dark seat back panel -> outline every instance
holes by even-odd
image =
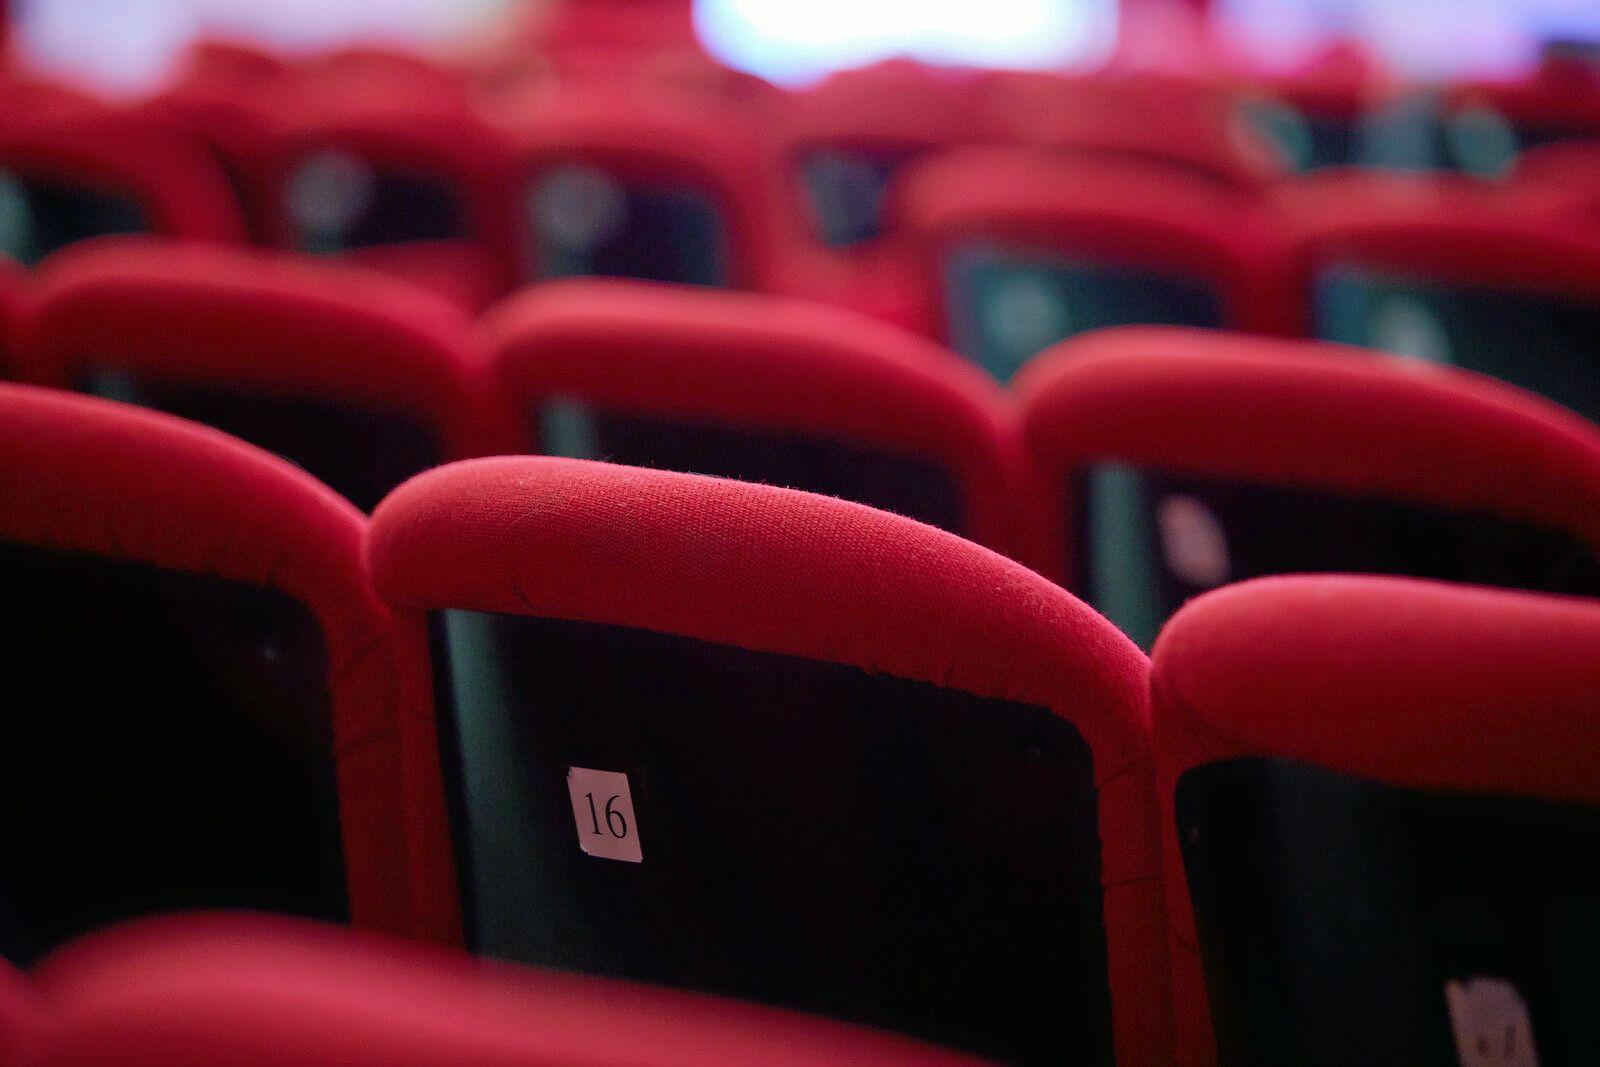
[[[813,224],[821,238],[830,246],[844,247],[875,239],[883,233],[885,204],[889,186],[896,173],[920,152],[915,149],[885,148],[873,149],[858,146],[849,148],[822,149],[808,153],[799,162],[800,174]]]
[[[944,284],[948,337],[953,348],[1003,381],[1009,381],[1022,365],[1045,348],[1080,332],[1117,325],[1156,324],[1219,327],[1224,324],[1221,298],[1203,282],[1146,269],[1074,260],[1059,254],[1028,252],[986,244],[960,249],[944,264]]]
[[[1315,297],[1316,335],[1325,339],[1374,347],[1433,361],[1451,363],[1501,379],[1547,397],[1591,419],[1600,419],[1600,301],[1586,301],[1568,297],[1384,277],[1352,267],[1326,271],[1317,282]]]
[[[1458,1060],[1445,983],[1487,979],[1510,985],[1527,1009],[1541,1067],[1595,1063],[1600,1057],[1600,1037],[1592,1025],[1600,942],[1600,812],[1527,800],[1403,789],[1284,760],[1246,758],[1192,768],[1177,783],[1176,814],[1223,1062],[1233,1064],[1456,1066]],[[1511,1024],[1495,1024],[1494,1048],[1525,1037]]]
[[[1304,172],[1329,167],[1355,165],[1361,163],[1362,119],[1357,116],[1337,116],[1303,111],[1286,101],[1269,97],[1244,100],[1238,107],[1239,117],[1275,151],[1279,160],[1292,172]]]
[[[551,278],[581,276],[618,277],[709,286],[731,285],[728,238],[722,213],[706,194],[689,188],[625,182],[599,168],[573,164],[548,170],[531,184],[526,207],[531,237],[530,278]]]
[[[151,911],[187,908],[250,907],[342,920],[347,910],[331,749],[326,655],[320,626],[306,607],[276,591],[136,564],[0,542],[0,572],[8,592],[0,612],[0,665],[9,686],[0,740],[0,953],[25,964],[62,940],[105,922]]]
[[[1600,595],[1600,557],[1572,534],[1484,512],[1462,511],[1368,495],[1180,476],[1118,465],[1101,465],[1074,480],[1070,529],[1074,530],[1073,585],[1140,644],[1149,648],[1161,623],[1189,598],[1221,583],[1293,572],[1340,572],[1390,574],[1558,593]]]
[[[294,248],[313,253],[333,253],[394,243],[456,240],[471,237],[459,196],[448,181],[428,173],[374,165],[344,153],[325,153],[308,158],[294,174],[285,189],[285,213],[292,222]]]
[[[1077,1062],[1108,1063],[1111,1055],[1095,787],[1088,746],[1069,724],[1048,712],[829,664],[620,627],[453,611],[434,616],[444,745],[452,776],[470,942],[492,955],[747,997],[888,1027],[1023,1062],[1055,1062],[1067,1048]],[[603,796],[592,813],[565,785],[571,766],[626,774],[642,862],[596,858],[580,850],[580,831],[593,832],[607,817]]]
[[[964,532],[963,505],[958,487],[948,473],[926,460],[824,437],[600,411],[570,402],[545,406],[533,429],[544,453],[609,461],[628,465],[740,479],[835,496],[900,514],[958,533]]]
[[[101,368],[85,374],[78,388],[93,394],[153,408],[220,429],[295,463],[368,513],[398,484],[443,460],[443,446],[426,426],[409,416],[305,396],[285,396],[233,387],[164,382]]]
[[[0,170],[0,252],[30,267],[48,255],[72,243],[94,237],[144,232],[149,228],[144,209],[134,198],[117,192],[86,187],[58,181],[20,176]]]

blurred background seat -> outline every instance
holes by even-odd
[[[1481,1053],[1543,1063],[1589,1057],[1597,1047],[1570,992],[1585,987],[1600,929],[1589,903],[1600,890],[1595,753],[1599,739],[1600,608],[1590,601],[1387,578],[1295,576],[1250,582],[1202,596],[1177,615],[1156,645],[1152,686],[1183,1062],[1470,1062]]]
[[[1021,471],[1009,411],[998,388],[953,354],[912,335],[848,312],[779,297],[595,280],[541,286],[495,310],[491,319],[493,373],[512,438],[503,448],[757,481],[854,500],[936,525],[1004,551],[1013,552],[1012,510]]]
[[[1600,230],[1560,215],[1542,190],[1488,187],[1467,179],[1439,179],[1331,173],[1279,194],[1273,202],[1288,247],[1283,273],[1292,293],[1293,313],[1309,336],[1373,347],[1427,361],[1453,364],[1479,371],[1542,394],[1592,419],[1600,415],[1600,362],[1595,361],[1593,339],[1600,334]]]
[[[1043,531],[1037,566],[1079,592],[1147,647],[1166,617],[1190,597],[1216,585],[1269,574],[1312,571],[1383,573],[1600,596],[1600,436],[1593,425],[1549,403],[1469,373],[1331,345],[1170,329],[1105,330],[1060,345],[1027,369],[1018,383],[1024,432],[1037,474],[1035,530]]]
[[[398,788],[402,721],[413,700],[396,683],[402,653],[387,613],[368,589],[360,555],[364,520],[338,496],[281,460],[207,428],[113,402],[20,385],[0,385],[0,467],[7,490],[0,516],[0,554],[11,595],[3,608],[4,664],[12,706],[1,747],[4,833],[13,859],[5,867],[0,956],[24,964],[77,934],[121,918],[183,908],[258,908],[434,937],[412,892],[422,868],[406,858],[399,837],[403,811],[418,812]]]
[[[144,233],[239,244],[246,239],[244,220],[222,169],[202,144],[149,111],[70,99],[62,103],[10,111],[0,137],[0,251],[29,266],[65,245],[110,234]]]
[[[937,336],[1004,383],[1042,349],[1074,334],[1106,326],[1150,323],[1269,330],[1283,310],[1276,294],[1270,233],[1256,216],[1255,203],[1240,191],[1155,162],[1120,159],[1058,157],[1025,148],[973,148],[929,160],[906,175],[897,206],[904,225],[915,234],[920,271],[937,311]]]
[[[496,441],[483,356],[471,318],[432,292],[363,268],[300,260],[280,253],[147,241],[107,243],[53,260],[37,282],[20,335],[21,362],[29,380],[147,406],[217,427],[290,460],[367,512],[404,479],[440,462],[490,451]]]

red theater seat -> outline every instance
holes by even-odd
[[[1556,142],[1531,149],[1520,154],[1511,178],[1517,188],[1548,197],[1553,201],[1552,215],[1587,227],[1592,234],[1600,235],[1600,139]]]
[[[1111,330],[1065,343],[1036,362],[1017,382],[1024,433],[1040,481],[1034,495],[1040,569],[1080,592],[1143,644],[1183,599],[1224,582],[1288,571],[1367,571],[1600,595],[1600,438],[1593,426],[1542,400],[1464,372],[1331,345],[1168,329]]]
[[[427,737],[410,737],[426,696],[404,688],[400,631],[366,586],[360,559],[363,519],[336,495],[282,461],[209,429],[119,404],[14,384],[0,387],[0,562],[8,594],[0,614],[0,664],[8,685],[5,743],[0,746],[0,835],[7,843],[0,955],[23,963],[84,930],[127,915],[187,907],[253,907],[342,920],[394,931],[450,938],[452,886],[439,881],[403,835],[442,829],[442,814],[404,786],[416,774],[434,774]]]
[[[1373,146],[1367,144],[1367,123],[1405,100],[1404,90],[1373,54],[1351,42],[1339,42],[1324,51],[1301,69],[1278,74],[1240,78],[1233,92],[1233,102],[1239,116],[1274,146],[1281,163],[1295,172],[1362,163]]]
[[[32,381],[134,402],[215,426],[294,461],[366,511],[403,479],[447,459],[482,454],[497,441],[486,411],[485,370],[471,320],[441,298],[405,283],[352,267],[309,262],[280,254],[202,245],[128,240],[68,253],[42,272],[19,342]]]
[[[1600,234],[1553,216],[1551,199],[1541,191],[1489,186],[1464,179],[1431,181],[1379,176],[1331,175],[1280,191],[1271,207],[1289,242],[1286,272],[1294,294],[1289,306],[1298,331],[1329,340],[1366,345],[1480,371],[1546,395],[1591,418],[1600,416],[1600,370],[1593,359],[1594,339],[1600,335]]]
[[[1563,141],[1600,137],[1600,71],[1589,57],[1548,55],[1533,76],[1515,81],[1463,83],[1446,89],[1441,102],[1445,162],[1458,169],[1491,176],[1502,175],[1513,168],[1521,151]]]
[[[528,6],[510,17],[509,32],[485,44],[471,62],[472,74],[491,98],[527,91],[545,91],[572,83],[605,84],[631,94],[684,93],[772,115],[785,106],[787,93],[755,75],[729,67],[710,56],[698,37],[688,0],[581,0]]]
[[[0,73],[0,105],[4,106],[7,112],[27,114],[36,120],[45,117],[97,110],[105,105],[85,92],[51,80],[31,77],[15,69]]]
[[[264,242],[267,236],[259,224],[256,206],[266,199],[265,174],[271,140],[271,111],[286,85],[291,68],[286,59],[234,41],[203,40],[192,47],[169,84],[147,102],[147,109],[161,120],[176,126],[204,144],[221,168],[242,210],[253,241]]]
[[[970,142],[989,139],[975,101],[980,79],[972,72],[933,69],[902,59],[838,73],[814,88],[794,94],[779,123],[778,152],[785,190],[786,216],[805,220],[784,235],[792,253],[782,259],[770,289],[850,308],[921,333],[933,333],[929,303],[912,250],[895,230],[889,207],[895,182],[920,158]]]
[[[736,995],[880,1026],[1017,1062],[1106,1061],[1168,1063],[1163,946],[1141,699],[1144,659],[1121,635],[1078,602],[1025,568],[945,532],[853,503],[761,485],[567,459],[507,457],[454,464],[408,482],[376,511],[366,556],[377,588],[397,608],[431,616],[442,740],[455,757],[447,780],[465,783],[456,827],[471,949],[493,955]]]
[[[784,224],[774,164],[756,129],[735,111],[690,95],[663,89],[653,93],[587,83],[540,96],[518,113],[499,116],[515,145],[513,255],[528,281],[578,275],[602,275],[742,288],[761,288],[770,281],[783,244]]]
[[[346,56],[355,67],[299,76],[276,112],[277,123],[266,151],[256,212],[261,230],[275,247],[341,256],[432,288],[475,313],[509,290],[515,277],[504,234],[512,225],[506,191],[508,159],[499,135],[470,107],[464,90],[399,79],[396,74],[357,76],[367,69]]]
[[[905,180],[897,210],[916,240],[926,287],[937,294],[939,336],[1004,381],[1037,352],[1069,335],[1097,327],[1147,322],[1271,330],[1283,312],[1272,275],[1269,237],[1245,195],[1153,164],[1125,160],[1064,158],[1027,150],[981,148],[951,153],[916,166]]]
[[[930,152],[984,139],[983,123],[974,102],[979,82],[975,74],[931,68],[903,59],[835,73],[817,86],[796,93],[786,113],[783,134],[784,167],[797,187],[796,199],[819,239],[832,246],[852,246],[880,236],[885,226],[884,208],[891,179],[910,161]]]
[[[515,435],[504,450],[543,452],[777,484],[851,499],[932,523],[1002,550],[1009,550],[1018,467],[1008,409],[1000,391],[980,373],[935,344],[845,311],[781,298],[619,281],[572,281],[538,287],[500,307],[490,320],[496,375]]]
[[[1073,77],[1041,73],[992,72],[984,77],[981,114],[984,127],[1020,143],[1047,148],[1057,153],[1137,160],[1176,169],[1190,177],[1250,192],[1283,175],[1285,168],[1270,142],[1231,115],[1226,94],[1206,79],[1151,73],[1123,73]]]
[[[290,62],[282,55],[253,43],[236,38],[206,36],[189,46],[177,77],[181,80],[204,81],[219,85],[268,84],[291,69]]]
[[[0,174],[7,179],[0,190],[18,221],[10,229],[12,246],[0,251],[30,265],[64,245],[86,238],[118,233],[138,232],[233,243],[245,240],[244,221],[222,170],[203,144],[147,109],[115,108],[83,102],[11,111],[0,135]]]
[[[1572,192],[1586,187],[1592,194],[1600,180],[1600,138],[1556,142],[1525,151],[1518,158],[1514,176],[1518,181],[1531,180],[1573,187]]]
[[[516,148],[507,258],[519,264],[522,278],[532,282],[572,276],[608,276],[776,292],[835,303],[917,330],[925,323],[924,299],[904,257],[889,254],[858,260],[828,253],[808,235],[792,198],[786,197],[779,155],[766,128],[772,116],[665,83],[644,87],[623,78],[595,77],[590,73],[491,112]]]
[[[1600,1056],[1590,1012],[1600,920],[1600,607],[1589,601],[1395,579],[1338,576],[1267,578],[1203,596],[1174,617],[1156,645],[1152,683],[1182,1063],[1583,1063]]]
[[[555,53],[598,48],[624,49],[644,53],[670,49],[700,49],[694,24],[691,4],[685,0],[560,0],[527,13],[521,35],[526,45]]]
[[[347,89],[386,90],[420,96],[463,98],[467,91],[467,77],[450,63],[421,49],[387,45],[374,41],[357,41],[340,47],[308,56],[292,68],[292,75],[312,93],[327,92],[341,93]]]
[[[790,94],[757,76],[725,66],[704,52],[696,42],[693,47],[636,47],[625,44],[576,44],[549,52],[530,52],[525,45],[513,45],[508,55],[502,55],[481,71],[487,88],[501,91],[510,88],[558,90],[565,85],[604,85],[647,97],[662,91],[702,98],[705,102],[745,112],[751,118],[773,119],[787,109]]]
[[[764,1007],[627,983],[496,964],[411,944],[304,923],[245,916],[202,915],[150,920],[89,937],[49,958],[32,976],[43,1011],[21,1041],[11,1067],[388,1067],[569,1067],[686,1067],[711,1063],[780,1065],[971,1064],[977,1061],[892,1036]]]

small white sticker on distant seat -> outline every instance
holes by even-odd
[[[587,854],[595,857],[637,863],[643,860],[629,782],[625,773],[569,766],[567,781],[580,848]]]
[[[1514,985],[1501,978],[1476,977],[1463,981],[1449,980],[1444,987],[1461,1067],[1539,1067],[1528,1008]]]
[[[1179,494],[1165,497],[1158,506],[1157,518],[1164,561],[1169,571],[1184,582],[1203,588],[1218,586],[1229,580],[1231,568],[1226,531],[1217,515],[1203,501],[1191,496]]]

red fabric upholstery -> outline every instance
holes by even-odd
[[[921,330],[927,319],[920,283],[899,256],[864,264],[816,245],[804,225],[798,190],[785,183],[779,152],[770,150],[760,107],[748,109],[676,87],[630,85],[617,77],[577,78],[496,112],[496,120],[516,147],[514,199],[519,204],[527,182],[542,170],[578,162],[599,167],[626,182],[679,186],[707,197],[725,225],[730,286],[812,298],[853,308],[880,319]],[[513,209],[503,254],[514,262],[525,259],[526,227]]]
[[[510,273],[499,254],[487,245],[473,240],[442,240],[397,242],[351,249],[339,255],[335,261],[382,273],[437,294],[470,314],[476,315],[508,292]]]
[[[1219,296],[1226,322],[1236,328],[1272,331],[1279,326],[1283,308],[1269,270],[1274,258],[1269,234],[1256,218],[1251,201],[1241,193],[1191,178],[1160,165],[1130,160],[1059,157],[1026,150],[978,148],[952,152],[917,165],[905,178],[893,207],[898,221],[914,235],[929,292],[938,292],[939,264],[948,249],[962,241],[985,238],[1008,242],[1025,249],[1049,251],[1186,276],[1210,285]]]
[[[648,96],[663,92],[684,93],[754,114],[778,117],[787,110],[790,94],[753,74],[728,67],[710,56],[692,34],[686,40],[672,41],[650,36],[648,13],[630,1],[615,6],[622,19],[614,24],[622,35],[599,34],[585,39],[572,38],[549,46],[531,44],[516,33],[489,43],[489,47],[469,60],[469,71],[487,102],[494,106],[516,97],[564,90],[570,85],[602,86]],[[536,22],[549,13],[547,9],[528,8],[528,16]]]
[[[475,1067],[673,1067],[706,1064],[949,1064],[975,1063],[967,1057],[865,1029],[728,1000],[550,971],[514,967],[312,923],[241,916],[202,915],[144,921],[90,936],[45,960],[33,974],[44,1010],[41,1024],[27,1035],[13,1067],[367,1067],[471,1065]]]
[[[932,152],[987,138],[984,121],[973,101],[978,88],[977,75],[925,67],[907,60],[893,60],[864,68],[838,72],[814,88],[794,94],[781,122],[782,160],[790,211],[809,219],[813,209],[802,182],[801,168],[810,153],[827,150],[904,153]],[[771,289],[854,309],[921,333],[934,334],[928,301],[912,250],[894,234],[840,249],[822,248],[811,231],[794,235],[805,253],[791,257]]]
[[[16,70],[11,70],[0,75],[0,105],[4,106],[8,114],[17,113],[31,115],[35,120],[41,119],[47,114],[53,115],[77,112],[93,112],[105,106],[87,93],[53,81],[36,79]]]
[[[361,249],[345,254],[367,265],[423,284],[459,301],[474,313],[512,288],[515,269],[502,235],[513,224],[506,189],[508,158],[502,138],[469,107],[464,91],[394,80],[395,74],[357,78],[365,69],[358,54],[344,56],[345,67],[303,76],[275,111],[275,124],[261,164],[263,172],[254,213],[270,245],[294,247],[292,226],[285,214],[288,184],[297,168],[311,155],[330,150],[348,153],[376,168],[406,171],[438,179],[455,192],[469,236],[458,241],[405,243]]]
[[[1593,140],[1554,141],[1527,149],[1519,154],[1513,176],[1518,182],[1530,180],[1588,186],[1592,196],[1594,186],[1600,182],[1600,141]]]
[[[155,232],[172,236],[238,243],[246,239],[243,218],[223,172],[204,146],[149,111],[79,104],[12,111],[0,135],[0,161],[14,172],[132,196],[145,209],[147,225]]]
[[[436,99],[466,92],[465,76],[442,58],[421,49],[398,45],[390,46],[371,40],[350,43],[328,51],[311,54],[295,65],[291,72],[292,77],[314,96],[329,92],[339,94],[344,87],[372,90],[408,93]]]
[[[0,254],[0,378],[15,378],[20,375],[15,356],[16,331],[26,303],[29,278],[28,271],[12,260]]]
[[[1582,57],[1547,56],[1532,77],[1515,81],[1469,82],[1452,87],[1444,94],[1443,107],[1448,114],[1476,107],[1488,108],[1500,114],[1516,127],[1551,129],[1568,133],[1600,132],[1600,75],[1596,75],[1591,61]]]
[[[579,162],[601,167],[623,181],[679,185],[707,196],[724,218],[733,286],[761,289],[772,276],[789,236],[786,226],[798,231],[798,223],[786,223],[775,161],[763,150],[759,134],[736,113],[700,98],[668,91],[630,93],[595,83],[543,95],[518,113],[501,116],[516,149],[515,184],[519,197],[527,182],[543,169]],[[518,223],[506,235],[517,243],[525,240],[525,223]]]
[[[1600,237],[1600,141],[1592,140],[1554,142],[1527,149],[1519,155],[1511,179],[1521,195],[1527,198],[1542,196],[1550,202],[1549,212],[1552,216],[1587,227],[1590,234]]]
[[[179,77],[184,81],[201,82],[217,85],[264,84],[289,71],[289,63],[284,57],[246,41],[220,37],[204,37],[188,47]]]
[[[893,60],[862,68],[840,71],[813,87],[796,93],[787,113],[784,134],[788,152],[793,158],[815,149],[856,147],[880,150],[914,150],[944,148],[984,138],[984,128],[975,102],[976,75],[929,67],[907,60]]]
[[[1011,508],[1020,473],[1007,399],[986,375],[934,344],[844,311],[780,298],[619,281],[570,281],[537,287],[501,306],[489,321],[500,394],[509,404],[508,423],[556,396],[572,397],[607,410],[705,421],[757,430],[794,432],[860,444],[933,461],[951,476],[961,495],[969,537],[1003,551],[1012,549]],[[525,442],[511,441],[505,451],[525,450]]]
[[[203,427],[121,404],[25,386],[0,387],[0,538],[272,587],[308,606],[320,621],[328,652],[341,818],[352,917],[360,925],[448,940],[459,937],[448,856],[416,842],[443,838],[444,816],[433,793],[405,788],[411,779],[437,775],[427,692],[405,688],[401,661],[424,654],[368,590],[360,563],[363,519],[348,503],[284,461]]]
[[[5,961],[0,960],[0,1062],[15,1064],[20,1061],[22,1041],[31,1036],[41,1014],[41,1005],[35,991],[29,984],[23,974]]]
[[[556,53],[600,47],[647,51],[700,48],[689,0],[569,0],[530,12],[523,34],[526,44]]]
[[[1284,187],[1272,196],[1269,209],[1287,237],[1285,274],[1294,294],[1287,304],[1294,333],[1311,331],[1311,287],[1317,273],[1331,265],[1351,265],[1404,277],[1475,286],[1562,294],[1592,300],[1600,299],[1600,234],[1586,233],[1551,217],[1560,200],[1542,189],[1496,186],[1468,179],[1420,179],[1413,177],[1333,172]]]
[[[1358,121],[1366,113],[1394,100],[1405,88],[1374,52],[1353,40],[1334,41],[1295,70],[1266,74],[1252,74],[1241,77],[1234,89],[1240,96],[1282,100],[1310,118],[1350,122]]]
[[[1522,795],[1595,805],[1600,796],[1600,606],[1581,600],[1400,579],[1338,576],[1297,576],[1248,581],[1197,598],[1172,618],[1155,646],[1152,684],[1181,1064],[1209,1064],[1216,1061],[1192,909],[1175,831],[1173,799],[1177,779],[1187,768],[1244,755],[1285,757],[1396,785]]]
[[[1376,494],[1452,507],[1482,509],[1567,530],[1600,547],[1600,438],[1591,424],[1547,401],[1468,372],[1335,345],[1166,328],[1126,328],[1093,333],[1060,344],[1029,365],[1014,385],[1023,406],[1023,430],[1040,482],[1035,494],[1041,570],[1058,578],[1070,573],[1066,493],[1069,473],[1098,460],[1115,460],[1193,474]]]
[[[765,290],[854,310],[879,320],[928,337],[937,335],[930,304],[933,299],[913,247],[896,233],[841,250],[807,245],[813,238],[797,232],[793,239],[796,246],[769,270]]]
[[[1073,77],[1039,73],[995,72],[985,77],[984,125],[1023,143],[1052,149],[1156,162],[1199,178],[1243,191],[1255,190],[1281,175],[1281,166],[1269,147],[1230,114],[1226,97],[1207,79],[1145,71]]]
[[[204,245],[125,239],[65,251],[43,268],[19,339],[30,380],[68,388],[89,365],[107,365],[169,381],[246,385],[270,392],[333,399],[414,416],[436,434],[452,456],[481,455],[495,440],[485,421],[485,376],[471,320],[435,295],[363,270],[272,253]]]
[[[1145,662],[1136,648],[1104,619],[1034,573],[970,542],[903,518],[835,499],[747,483],[560,458],[499,458],[454,464],[414,478],[379,506],[368,532],[367,559],[376,589],[392,604],[415,610],[450,607],[622,625],[750,649],[827,661],[1050,709],[1073,722],[1092,750],[1098,787],[1114,1030],[1119,1064],[1165,1064],[1170,1054],[1165,1002],[1166,964],[1159,930],[1161,910],[1141,690]]]
[[[1573,193],[1585,191],[1592,197],[1599,195],[1594,191],[1600,184],[1600,141],[1593,140],[1554,141],[1527,149],[1519,154],[1513,174],[1514,180],[1520,184],[1530,182],[1568,185]]]
[[[145,105],[149,111],[204,143],[223,168],[243,211],[252,241],[264,241],[256,206],[268,195],[263,186],[271,138],[271,106],[286,83],[290,67],[284,59],[241,43],[205,40],[190,48],[184,63],[171,82]]]

